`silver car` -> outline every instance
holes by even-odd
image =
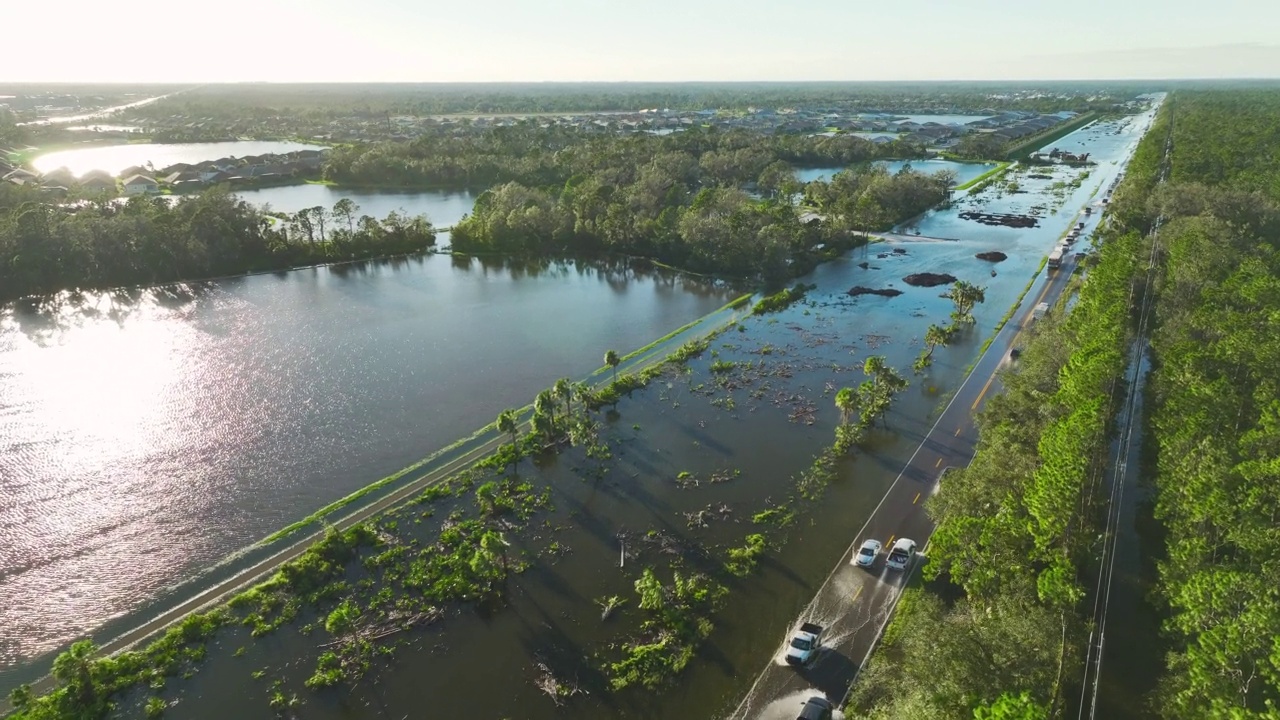
[[[868,568],[873,567],[878,556],[882,549],[882,544],[878,541],[874,539],[867,539],[861,546],[854,556],[853,560],[853,564],[859,567]]]

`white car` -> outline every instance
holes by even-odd
[[[895,542],[886,560],[886,567],[896,570],[905,570],[915,556],[916,552],[916,544],[914,540],[903,538]]]
[[[853,564],[858,567],[869,568],[873,567],[878,556],[882,549],[882,544],[878,541],[874,539],[867,539],[855,554],[853,558]]]

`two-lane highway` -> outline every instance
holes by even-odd
[[[924,551],[935,526],[923,508],[924,501],[937,490],[941,476],[950,467],[965,467],[973,457],[977,439],[974,417],[986,398],[998,390],[997,373],[1009,360],[1010,352],[1032,322],[1032,311],[1041,301],[1054,305],[1067,287],[1075,268],[1074,253],[1064,258],[1061,268],[1042,271],[1012,316],[1014,320],[1003,326],[902,470],[797,623],[810,620],[827,626],[822,652],[810,667],[798,671],[780,662],[785,648],[780,648],[730,718],[734,719],[791,720],[806,694],[822,694],[835,701],[841,701],[867,661],[893,611],[913,565],[906,573],[885,569],[883,560],[894,540],[905,537],[915,540],[919,550]],[[884,542],[884,551],[872,570],[859,569],[851,564],[853,554],[867,537]]]

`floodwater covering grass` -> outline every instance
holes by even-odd
[[[984,187],[1006,171],[1012,165],[1012,161],[1001,161],[992,169],[968,181],[953,188],[954,191],[965,191],[981,184]]]

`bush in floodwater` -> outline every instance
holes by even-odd
[[[643,623],[639,637],[623,643],[626,657],[608,666],[611,688],[616,691],[636,684],[651,689],[660,686],[682,671],[692,658],[699,644],[709,636],[713,628],[710,617],[720,605],[728,589],[702,574],[684,576],[676,570],[671,585],[665,585],[659,581],[651,568],[646,568],[634,585],[640,597],[640,608],[649,613],[649,618]]]
[[[752,516],[752,523],[759,525],[769,525],[780,528],[784,528],[790,525],[795,519],[795,511],[787,504],[771,507]]]
[[[735,576],[744,577],[750,574],[754,569],[759,559],[767,550],[767,542],[765,536],[761,534],[756,533],[746,536],[744,547],[730,548],[728,552],[728,559],[725,564],[726,570]]]
[[[817,287],[816,285],[807,285],[800,283],[792,288],[786,289],[765,297],[756,303],[752,311],[754,315],[762,315],[768,313],[781,311],[803,298],[808,291]]]
[[[738,364],[732,361],[720,360],[715,360],[710,366],[710,371],[713,373],[726,373],[732,370]]]

